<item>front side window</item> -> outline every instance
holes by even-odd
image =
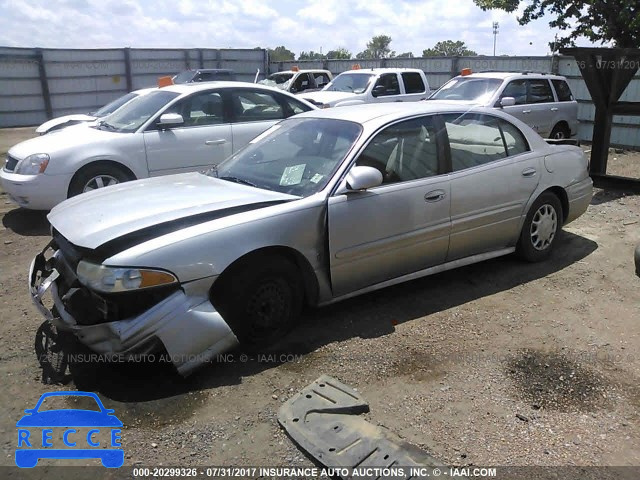
[[[236,154],[218,165],[210,174],[221,179],[254,186],[265,189],[303,197],[309,196],[323,189],[354,144],[362,130],[359,124],[344,120],[309,118],[293,118],[274,126]]]
[[[220,124],[224,123],[224,116],[223,101],[219,92],[204,92],[190,96],[178,102],[177,102],[163,113],[175,113],[180,114],[183,118],[185,127]]]
[[[293,85],[293,91],[297,92],[301,92],[310,88],[312,84],[308,73],[300,73],[296,79]]]
[[[396,73],[388,73],[380,76],[375,85],[374,90],[380,89],[380,93],[378,93],[378,96],[400,95],[400,89],[398,79]]]
[[[433,117],[423,117],[398,123],[386,128],[375,136],[359,156],[356,162],[357,166],[369,166],[377,169],[383,174],[383,185],[388,184],[419,179],[433,176],[438,174],[438,153],[436,137],[436,129],[433,122]]]
[[[556,91],[557,96],[559,101],[563,102],[566,101],[573,101],[574,98],[570,89],[566,81],[559,79],[552,79],[552,83]]]
[[[271,92],[261,91],[246,89],[240,90],[231,90],[231,100],[236,122],[249,122],[282,119],[286,117],[283,107]]]
[[[546,103],[554,101],[553,94],[548,80],[544,79],[539,79],[535,80],[528,80],[529,88],[529,92],[528,103]]]
[[[483,165],[506,157],[507,153],[498,118],[487,115],[467,114],[447,114],[443,116],[449,141],[451,156],[452,168],[454,172]]]
[[[404,85],[406,94],[417,93],[425,93],[425,86],[421,75],[417,72],[404,72],[401,74]]]
[[[135,131],[166,105],[181,94],[164,90],[159,90],[133,99],[110,115],[104,118],[106,119],[100,123],[97,128],[105,129],[119,132],[128,133]]]
[[[500,99],[507,97],[514,97],[516,105],[527,104],[527,85],[525,80],[513,80],[508,83],[502,93]]]

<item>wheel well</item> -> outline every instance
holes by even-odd
[[[567,132],[571,133],[568,122],[564,121],[566,120],[561,120],[553,127],[552,131],[559,127],[560,127],[564,128]]]
[[[82,166],[81,168],[76,171],[71,180],[68,188],[70,189],[75,179],[83,172],[87,169],[96,166],[106,166],[118,169],[124,173],[129,177],[129,180],[135,180],[136,176],[129,168],[122,164],[118,162],[110,160],[97,160],[99,161],[94,161]],[[68,197],[70,192],[68,190]]]
[[[553,186],[544,191],[546,192],[550,192],[557,196],[561,203],[562,209],[562,224],[566,221],[569,211],[569,204],[568,197],[566,192],[563,188],[558,186]]]
[[[222,285],[227,281],[227,277],[232,276],[234,270],[247,266],[253,262],[260,261],[260,257],[275,256],[285,257],[289,260],[297,267],[303,282],[304,291],[305,297],[304,301],[309,305],[314,305],[317,301],[319,287],[318,282],[312,267],[306,258],[299,252],[289,247],[281,246],[271,246],[258,249],[248,253],[237,259],[224,270],[211,289],[210,296],[215,297],[216,287]]]

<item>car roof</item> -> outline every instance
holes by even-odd
[[[496,110],[491,108],[468,105],[462,105],[458,103],[438,102],[409,102],[375,103],[320,109],[295,115],[295,118],[308,117],[353,121],[362,124],[379,121],[384,123],[398,119],[406,118],[407,116],[433,113],[464,112],[472,111],[480,113],[497,114]]]
[[[364,68],[348,70],[340,73],[354,73],[359,74],[382,73],[386,73],[398,71],[403,72],[421,72],[422,70],[416,68],[394,67],[380,67],[376,68]]]
[[[282,90],[256,83],[232,81],[211,81],[209,82],[201,82],[178,84],[169,85],[161,88],[158,90],[164,90],[174,92],[181,94],[189,93],[216,88],[252,88],[273,91],[277,91],[280,93],[287,93]]]
[[[302,69],[298,70],[289,70],[274,72],[269,75],[288,73],[293,73],[293,74],[297,73],[301,73],[322,72],[329,72],[329,70],[323,69]]]
[[[565,77],[557,75],[544,73],[530,72],[514,72],[492,71],[488,71],[484,72],[475,72],[465,76],[467,77],[476,78],[494,78],[504,80],[504,79],[521,78],[540,78],[563,79],[567,80]],[[462,78],[462,75],[457,76]]]

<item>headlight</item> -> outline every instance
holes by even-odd
[[[14,170],[14,173],[26,175],[33,175],[43,173],[47,167],[50,159],[49,155],[45,153],[40,153],[31,155],[18,162]]]
[[[87,287],[103,293],[113,293],[130,291],[171,284],[177,282],[177,278],[170,273],[158,270],[138,268],[120,267],[112,267],[100,265],[89,262],[83,260],[79,262],[77,269],[77,275],[80,282]]]

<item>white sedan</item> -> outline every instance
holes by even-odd
[[[39,210],[48,210],[65,199],[88,191],[126,181],[181,172],[204,170],[222,161],[275,123],[292,115],[314,109],[313,105],[288,93],[273,88],[241,82],[217,82],[198,84],[172,85],[135,98],[107,117],[89,126],[80,126],[21,142],[9,150],[4,167],[0,172],[0,181],[10,200],[22,207]]]

